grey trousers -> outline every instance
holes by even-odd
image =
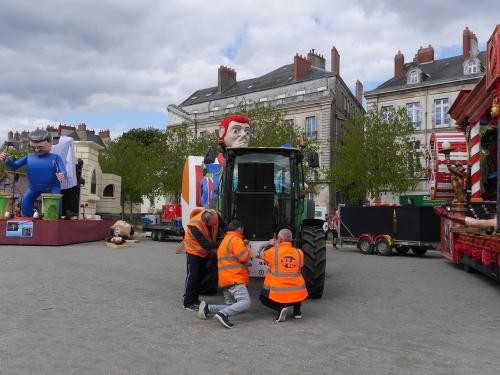
[[[219,312],[229,317],[243,312],[250,309],[251,304],[250,297],[246,285],[242,284],[237,284],[232,286],[224,288],[223,293],[226,305],[221,305],[209,304],[208,309],[210,313],[215,313]]]

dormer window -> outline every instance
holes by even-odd
[[[407,83],[410,84],[415,84],[419,82],[419,71],[417,70],[413,70],[408,73],[408,78]]]
[[[478,68],[476,62],[472,60],[467,63],[467,74],[473,74],[478,72]]]

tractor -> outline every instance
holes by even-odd
[[[322,228],[324,221],[314,218],[314,200],[306,198],[303,163],[304,155],[302,149],[280,147],[273,148],[243,147],[241,148],[226,148],[224,155],[224,164],[218,187],[218,194],[210,200],[209,207],[217,210],[226,223],[235,218],[243,222],[245,227],[245,237],[249,242],[253,255],[249,265],[250,276],[263,277],[267,271],[266,265],[256,257],[269,239],[274,238],[280,229],[287,228],[293,232],[293,246],[303,250],[305,266],[302,271],[310,298],[321,298],[324,289],[326,258],[326,246],[324,232]],[[202,294],[214,294],[217,287],[216,258],[208,262],[208,269],[202,283]],[[308,166],[314,168],[319,167],[319,161],[317,152],[310,152],[308,156]],[[215,162],[215,151],[208,150],[203,161],[205,165]]]

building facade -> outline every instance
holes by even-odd
[[[169,119],[169,127],[176,127],[186,122],[197,136],[212,136],[218,129],[221,119],[237,111],[238,106],[242,104],[249,110],[259,103],[263,105],[286,110],[287,114],[285,118],[301,130],[305,138],[316,140],[320,147],[320,166],[328,168],[333,161],[331,145],[341,139],[349,112],[363,110],[361,104],[363,89],[361,82],[356,81],[356,96],[352,93],[340,76],[340,55],[334,46],[331,50],[331,69],[326,71],[326,58],[311,49],[305,58],[297,53],[293,59],[293,63],[282,66],[262,76],[237,82],[235,70],[224,66],[218,67],[218,85],[198,90],[178,105],[171,104],[167,107]],[[327,207],[330,212],[334,211],[338,203],[338,197],[322,182],[315,197],[316,205]]]
[[[375,106],[382,110],[389,116],[392,111],[402,107],[406,108],[409,117],[415,127],[415,136],[416,147],[428,152],[431,134],[435,132],[455,132],[455,124],[448,114],[449,109],[461,90],[470,89],[480,80],[485,73],[485,52],[479,52],[476,35],[466,27],[463,33],[463,51],[461,55],[435,60],[433,46],[420,47],[412,62],[405,63],[404,55],[399,51],[394,57],[394,76],[373,90],[365,93],[368,108]],[[429,193],[429,189],[427,176],[422,176],[415,191],[406,193],[410,195],[424,195]],[[388,193],[383,199],[390,201],[397,198]]]

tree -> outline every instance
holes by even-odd
[[[373,107],[365,114],[355,114],[349,119],[345,134],[340,143],[332,146],[335,157],[335,162],[327,172],[327,178],[331,187],[343,193],[349,203],[361,203],[369,195],[379,202],[382,192],[402,193],[416,187],[419,177],[423,172],[423,168],[420,162],[424,153],[416,148],[413,136],[415,129],[404,108],[388,113]]]

